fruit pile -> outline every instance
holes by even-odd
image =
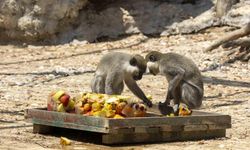
[[[191,110],[187,107],[182,106],[184,105],[180,105],[179,108],[179,114],[177,115],[182,116],[188,116],[192,114],[192,110]]]
[[[49,95],[47,103],[47,110],[51,111],[64,112],[80,114],[86,116],[91,116],[111,118],[121,119],[127,117],[145,117],[147,112],[146,106],[142,103],[138,103],[132,102],[131,98],[127,96],[117,95],[112,95],[92,93],[84,93],[80,94],[75,97],[70,97],[70,95],[64,91],[58,90],[60,91],[53,92]],[[178,113],[177,115],[173,113],[166,115],[167,117],[180,116],[188,116],[192,114],[192,111],[186,107],[181,105],[178,109]]]
[[[169,113],[171,114],[166,115],[167,117],[182,116],[190,116],[192,114],[192,110],[190,110],[187,106],[183,105],[180,105],[178,109],[178,114],[175,115],[174,113]]]
[[[101,117],[112,118],[121,119],[127,117],[145,117],[146,113],[146,107],[144,104],[131,102],[131,98],[127,96],[115,95],[98,94],[94,93],[86,93],[80,94],[75,97],[71,98],[68,94],[63,91],[59,91],[55,92],[52,92],[49,96],[47,104],[47,109],[50,111],[66,112],[79,114],[87,116],[92,116]]]
[[[74,112],[75,103],[74,99],[72,99],[66,92],[59,90],[61,91],[53,92],[51,93],[48,98],[47,105],[47,110],[52,111],[64,112],[68,112],[70,113]]]

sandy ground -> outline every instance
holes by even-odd
[[[179,35],[167,37],[153,37],[147,38],[141,35],[135,35],[123,38],[113,41],[108,41],[91,44],[74,42],[69,44],[53,46],[11,45],[0,45],[0,52],[1,59],[0,66],[0,129],[0,149],[60,149],[59,137],[48,135],[32,134],[32,124],[27,122],[24,118],[24,110],[28,108],[45,107],[47,96],[51,90],[61,89],[66,90],[72,95],[84,91],[90,91],[90,81],[93,75],[92,73],[82,74],[76,75],[72,73],[68,76],[56,76],[52,74],[37,75],[28,73],[40,72],[38,73],[54,71],[52,70],[71,72],[89,70],[94,70],[97,63],[103,54],[112,51],[120,51],[130,53],[138,53],[144,55],[151,50],[158,50],[162,52],[174,52],[182,54],[194,60],[201,70],[213,64],[219,64],[223,59],[226,52],[219,48],[210,53],[205,53],[201,51],[229,29],[227,27],[209,29],[202,33],[191,35]],[[205,84],[205,97],[201,110],[211,112],[215,112],[232,115],[232,128],[228,130],[225,138],[210,140],[180,142],[153,144],[125,145],[113,147],[98,145],[88,142],[83,142],[73,141],[73,146],[67,149],[171,149],[248,149],[250,145],[250,88],[239,86],[233,86],[229,83],[233,81],[242,81],[250,83],[250,63],[236,62],[236,63],[221,67],[213,71],[202,72],[203,76],[214,77],[221,79],[228,80],[229,85],[213,84],[209,83]],[[147,75],[138,83],[145,93],[153,95],[154,100],[163,100],[166,94],[167,83],[164,77]],[[126,87],[124,95],[132,95]]]

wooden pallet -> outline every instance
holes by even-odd
[[[28,109],[26,113],[27,113],[27,117],[32,119],[33,125],[33,133],[46,133],[50,131],[50,128],[55,127],[73,129],[79,130],[86,131],[96,132],[101,134],[101,142],[104,144],[136,143],[141,142],[153,142],[176,141],[206,139],[224,137],[226,132],[226,129],[231,127],[231,117],[228,115],[223,115],[214,113],[210,113],[198,111],[193,112],[192,116],[182,117],[163,117],[156,115],[152,114],[148,114],[148,117],[129,118],[123,119],[113,119],[89,116],[85,116],[73,114],[48,111],[45,109]]]

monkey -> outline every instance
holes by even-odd
[[[170,110],[163,110],[169,108],[170,102],[173,98],[174,103],[178,108],[180,103],[181,102],[187,105],[190,109],[199,108],[201,105],[204,92],[203,83],[202,79],[201,74],[198,68],[192,60],[186,57],[179,54],[170,52],[171,53],[161,53],[157,51],[151,51],[146,55],[145,59],[147,63],[147,68],[149,72],[154,75],[160,74],[166,77],[169,84],[168,87],[167,94],[165,102],[159,104],[159,110],[163,113]],[[175,109],[174,108],[174,113],[178,113],[178,109]]]
[[[112,52],[107,54],[102,58],[97,66],[96,73],[95,71],[94,77],[91,82],[91,86],[92,92],[97,93],[103,93],[111,95],[120,95],[122,92],[124,88],[124,83],[125,83],[132,93],[142,100],[148,107],[152,107],[152,102],[146,97],[144,93],[141,89],[137,84],[136,82],[137,80],[141,80],[143,75],[146,71],[146,62],[144,58],[140,55],[136,54],[137,55],[132,55],[124,53],[118,52]]]

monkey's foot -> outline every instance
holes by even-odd
[[[174,113],[174,111],[173,107],[170,106],[165,104],[166,103],[161,103],[160,101],[158,108],[159,106],[159,109],[162,115],[171,115],[169,114]]]

